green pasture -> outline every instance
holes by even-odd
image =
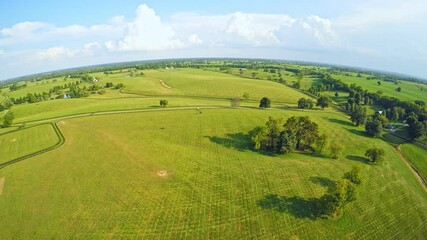
[[[407,100],[411,101],[420,100],[427,102],[427,85],[424,85],[424,89],[422,92],[420,89],[420,84],[412,82],[402,81],[397,85],[392,82],[382,81],[380,86],[376,83],[380,80],[374,79],[376,80],[368,80],[364,77],[360,78],[355,76],[351,76],[333,75],[334,78],[339,79],[348,84],[355,84],[362,87],[370,92],[382,91],[384,95],[395,97],[402,100]],[[401,92],[397,92],[395,88],[402,87]]]
[[[199,112],[195,110],[182,110],[108,115],[62,120],[57,123],[65,138],[65,144],[54,150],[0,170],[0,176],[5,178],[4,190],[0,198],[0,239],[100,238],[167,239],[275,239],[423,239],[427,234],[427,194],[392,146],[380,139],[365,137],[361,127],[356,127],[343,115],[333,111],[299,111],[244,109],[212,109]],[[320,131],[327,134],[330,139],[344,148],[338,161],[320,155],[296,154],[275,156],[252,151],[248,147],[248,130],[265,123],[269,116],[288,118],[306,114],[319,124]],[[355,164],[361,167],[364,180],[357,200],[349,205],[341,219],[333,220],[319,218],[310,210],[332,181],[338,179]],[[363,156],[365,149],[376,146],[386,150],[385,162],[381,165],[369,165]],[[56,135],[40,133],[38,140],[42,136],[56,142]]]
[[[0,164],[17,158],[52,146],[56,144],[59,140],[53,128],[50,124],[44,124],[42,125],[34,126],[17,131],[8,133],[4,133],[0,135]],[[1,176],[1,169],[0,174]]]
[[[113,75],[104,76],[101,81],[105,82],[110,81],[114,83],[124,83],[125,87],[122,92],[150,95],[161,95],[168,96],[172,95],[181,96],[199,96],[221,98],[226,98],[242,97],[245,92],[249,93],[251,99],[258,100],[267,95],[273,101],[295,104],[299,98],[307,96],[299,92],[282,84],[270,81],[243,78],[223,73],[193,69],[170,69],[168,70],[162,69],[160,70],[150,70],[144,71],[144,76],[127,77],[126,73]],[[161,84],[160,80],[164,81],[169,88],[165,87]]]
[[[401,145],[400,148],[403,154],[406,158],[409,162],[410,161],[424,179],[427,179],[427,151],[424,149],[414,144],[407,143]]]

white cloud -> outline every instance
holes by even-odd
[[[201,44],[204,42],[196,35],[198,34],[193,34],[189,36],[188,41],[191,44]]]
[[[126,51],[141,50],[158,50],[182,48],[184,45],[180,40],[176,38],[174,30],[168,25],[162,23],[160,17],[156,15],[155,11],[147,6],[146,4],[141,4],[137,9],[135,18],[133,22],[128,23],[126,34],[123,40],[119,41],[118,44],[117,49]],[[113,47],[110,43],[109,47]]]
[[[424,22],[427,20],[426,16],[427,8],[427,1],[423,0],[407,0],[403,1],[397,0],[379,0],[377,1],[373,1],[361,2],[357,4],[357,8],[351,13],[338,18],[335,21],[336,25],[347,30],[359,32],[360,31],[366,31],[374,27],[381,25],[416,23]]]
[[[0,57],[5,55],[5,53],[1,48],[0,51]]]
[[[226,33],[235,34],[246,39],[250,43],[257,46],[262,45],[266,45],[277,44],[281,42],[277,37],[277,33],[283,28],[290,28],[296,20],[286,15],[274,15],[252,14],[246,14],[238,12],[237,13],[231,14],[227,23],[227,28]]]
[[[75,50],[70,49],[63,47],[53,47],[43,51],[41,51],[36,54],[39,59],[42,60],[56,60],[63,57],[71,58],[75,56],[76,52]]]

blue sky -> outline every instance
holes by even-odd
[[[87,65],[114,62],[166,58],[205,57],[233,57],[266,58],[312,61],[370,68],[408,74],[427,78],[427,10],[427,0],[369,0],[361,0],[275,1],[271,0],[257,1],[202,1],[179,0],[163,1],[110,0],[98,1],[88,0],[60,1],[46,1],[0,0],[0,80],[34,73]]]

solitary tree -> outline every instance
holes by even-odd
[[[160,106],[165,107],[168,105],[168,101],[166,100],[160,100]]]
[[[359,166],[353,166],[351,170],[350,171],[345,173],[343,177],[344,178],[348,180],[354,184],[358,185],[361,184],[362,180],[361,175],[360,177],[360,172],[361,170]]]
[[[397,92],[401,92],[401,87],[399,87],[397,88],[396,89]]]
[[[330,148],[330,157],[335,158],[333,159],[338,159],[341,152],[342,148],[341,146],[334,142],[335,143],[331,143]]]
[[[365,156],[369,158],[371,162],[376,163],[381,163],[383,161],[384,155],[385,153],[383,149],[375,148],[370,148],[372,149],[368,149],[365,153]]]
[[[236,97],[238,98],[235,98],[231,99],[231,107],[233,108],[237,108],[240,104],[240,98]]]
[[[336,182],[333,186],[329,188],[327,193],[321,197],[322,202],[323,204],[323,208],[324,214],[330,217],[336,218],[340,216],[345,206],[356,199],[356,187],[353,183],[346,179],[341,180]]]
[[[331,101],[331,99],[329,97],[325,96],[320,96],[322,97],[318,98],[316,106],[320,106],[323,110],[326,107],[328,107]]]
[[[381,81],[379,81],[377,83],[379,87],[381,85]]]
[[[271,104],[271,100],[269,98],[265,97],[263,97],[260,102],[260,103],[259,107],[262,108],[267,109],[265,108],[270,108]]]
[[[338,97],[339,95],[339,93],[337,92],[335,92],[335,97]]]

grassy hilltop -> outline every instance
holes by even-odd
[[[316,102],[316,97],[303,91],[318,83],[312,78],[298,76],[284,69],[273,73],[260,69],[256,71],[232,68],[226,72],[214,66],[210,68],[140,69],[92,72],[90,76],[98,80],[95,84],[104,86],[108,82],[125,85],[122,89],[104,88],[106,92],[91,94],[87,97],[50,100],[19,104],[6,111],[13,111],[15,117],[11,128],[0,128],[0,239],[89,238],[186,239],[424,239],[427,235],[427,190],[406,161],[410,161],[422,176],[426,177],[426,150],[399,138],[401,146],[384,138],[367,137],[363,126],[355,126],[344,111],[337,106],[344,93],[324,111],[318,107],[308,110],[296,109],[299,98],[306,98]],[[328,135],[329,141],[342,148],[338,159],[331,158],[327,153],[295,152],[283,155],[252,150],[249,131],[257,126],[264,125],[269,116],[286,119],[293,116],[309,116],[319,127],[319,132]],[[339,219],[328,219],[315,212],[320,197],[353,166],[360,166],[363,179],[356,200],[348,205]],[[28,83],[27,87],[12,91],[4,89],[7,97],[19,98],[31,93],[48,92],[51,88],[80,80],[61,76]],[[416,83],[402,81],[402,100],[425,100],[425,92],[419,90]],[[364,156],[366,150],[373,147],[384,149],[385,155],[383,164],[370,164]],[[272,102],[270,109],[258,109],[260,98],[268,96]],[[362,87],[375,91],[377,87],[369,85],[378,81],[359,78]],[[392,83],[383,82],[384,94],[392,94]],[[239,108],[231,108],[229,101],[234,98],[240,98]],[[351,76],[336,77],[351,83],[358,82]],[[167,107],[159,107],[159,100],[168,100]],[[300,89],[291,86],[299,80],[302,85]],[[90,87],[93,83],[85,82],[79,85]],[[306,68],[301,65],[288,65],[293,68]]]

